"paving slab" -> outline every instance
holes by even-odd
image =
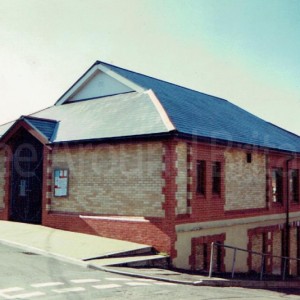
[[[85,234],[61,230],[47,227],[39,225],[35,225],[8,221],[0,221],[0,242],[18,246],[24,246],[29,248],[27,249],[38,250],[47,253],[51,253],[60,256],[67,257],[71,259],[83,260],[96,257],[110,255],[108,254],[132,251],[151,247],[147,245],[140,244],[108,238]]]

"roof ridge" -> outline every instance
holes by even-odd
[[[205,95],[220,100],[224,101],[229,102],[228,100],[217,96],[202,92],[191,88],[187,87],[174,83],[161,79],[151,76],[131,70],[108,63],[107,63],[103,61],[98,61],[98,59],[94,65],[99,64],[104,64],[108,66],[111,66],[118,69],[133,73],[152,79],[175,86],[179,88],[180,88]],[[144,86],[144,88],[150,88]]]
[[[297,134],[293,132],[279,126],[271,122],[267,121],[264,121],[271,125],[286,132],[295,136],[298,138],[300,138],[300,136]]]

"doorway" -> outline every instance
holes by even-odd
[[[13,142],[11,143],[12,147],[11,178],[11,195],[10,200],[9,219],[13,221],[36,224],[41,224],[42,218],[42,199],[43,177],[43,145],[35,138],[24,129],[20,129],[14,136]]]

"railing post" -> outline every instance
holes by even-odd
[[[213,277],[212,276],[213,269],[213,265],[214,249],[214,242],[212,242],[211,244],[211,248],[210,263],[209,274],[209,278]]]
[[[262,254],[261,264],[260,279],[261,281],[263,278],[264,266],[265,258],[265,254]]]
[[[231,278],[234,278],[235,267],[236,257],[236,253],[237,249],[235,247],[234,252],[233,258],[232,269],[232,273]]]

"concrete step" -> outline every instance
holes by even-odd
[[[105,258],[101,259],[97,259],[89,261],[89,266],[91,267],[112,266],[133,267],[157,267],[164,268],[168,267],[169,263],[169,258],[168,256],[160,255],[157,254],[155,255],[133,256],[125,257]]]
[[[85,261],[90,261],[98,259],[115,258],[128,257],[141,256],[154,255],[157,253],[155,249],[153,247],[149,246],[145,246],[139,248],[133,249],[126,251],[122,251],[107,253],[102,255],[86,258],[82,260]]]

